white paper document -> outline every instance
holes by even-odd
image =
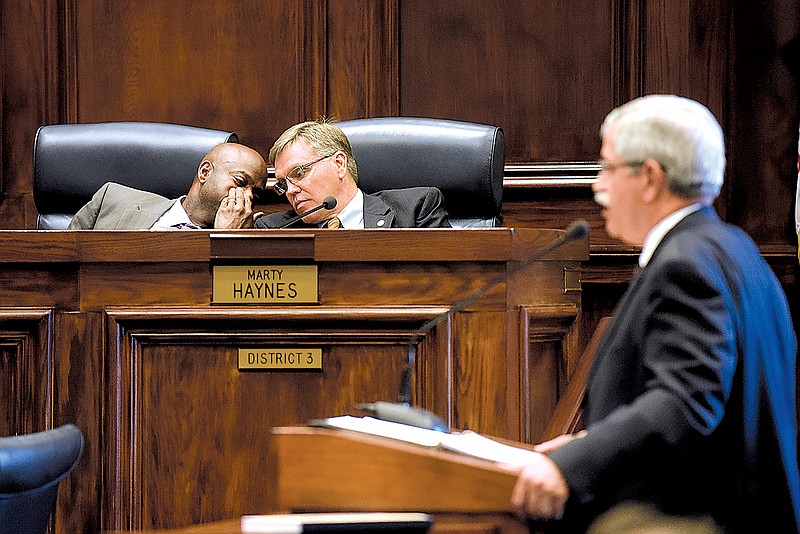
[[[437,447],[441,441],[441,437],[447,435],[443,432],[415,427],[403,424],[381,420],[371,417],[340,416],[322,420],[323,425],[385,437],[429,447]]]
[[[437,447],[461,453],[469,456],[512,465],[524,465],[532,462],[537,453],[530,450],[504,444],[471,431],[448,433],[420,428],[393,422],[384,421],[370,417],[341,416],[329,418],[322,421],[325,426],[350,430],[393,439],[433,448]]]
[[[407,531],[416,529],[427,530],[433,523],[433,517],[425,513],[407,512],[398,513],[390,512],[366,512],[362,513],[318,513],[296,514],[252,515],[241,516],[241,531],[248,533],[273,534],[299,534],[305,531],[329,531],[333,532],[345,530],[348,525],[378,531],[398,528]]]
[[[459,433],[445,434],[441,444],[444,448],[471,456],[502,463],[518,466],[532,463],[536,454],[534,451],[504,444],[471,431],[464,431]]]

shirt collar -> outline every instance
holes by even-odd
[[[337,216],[338,216],[344,229],[364,229],[364,212],[363,214],[364,199],[363,192],[359,189],[353,198],[340,212]],[[324,226],[324,222],[319,225]]]
[[[684,207],[670,214],[657,223],[650,231],[645,238],[642,249],[638,261],[640,267],[643,268],[648,264],[658,246],[668,232],[687,216],[701,209],[703,205],[699,203],[695,203]]]
[[[185,223],[192,224],[192,223],[182,205],[182,201],[187,197],[184,195],[174,201],[171,207],[151,226],[150,230],[165,230],[174,229],[175,224]]]

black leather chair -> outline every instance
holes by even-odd
[[[38,212],[37,229],[65,229],[72,217],[104,183],[111,181],[131,187],[156,193],[168,198],[176,198],[187,193],[202,157],[218,143],[239,141],[235,133],[181,125],[143,122],[111,122],[91,124],[67,124],[40,126],[34,140],[34,200]]]
[[[84,439],[82,432],[75,425],[69,424],[55,429],[30,434],[0,438],[0,532],[7,534],[46,534],[55,504],[58,485],[75,468],[83,453]]]
[[[441,119],[404,117],[385,117],[351,120],[337,123],[349,138],[358,167],[359,187],[368,194],[379,190],[420,186],[435,186],[441,190],[445,198],[451,224],[455,227],[489,227],[502,225],[501,211],[504,163],[504,134],[500,127]]]

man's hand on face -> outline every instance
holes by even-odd
[[[217,211],[214,223],[214,228],[221,229],[226,229],[253,228],[255,219],[263,215],[263,212],[258,212],[254,214],[252,210],[252,192],[248,189],[240,188],[230,188],[227,196],[223,198]]]

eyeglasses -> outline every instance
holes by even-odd
[[[325,159],[329,158],[335,154],[335,152],[324,156],[310,162],[299,165],[290,170],[284,178],[278,178],[277,182],[273,185],[273,190],[279,195],[285,194],[288,190],[288,183],[296,185],[307,176],[312,166],[320,162]]]
[[[626,167],[634,168],[643,165],[644,161],[626,161],[614,163],[615,162],[609,162],[605,160],[600,160],[597,162],[600,167],[600,172],[614,172],[618,169]]]

